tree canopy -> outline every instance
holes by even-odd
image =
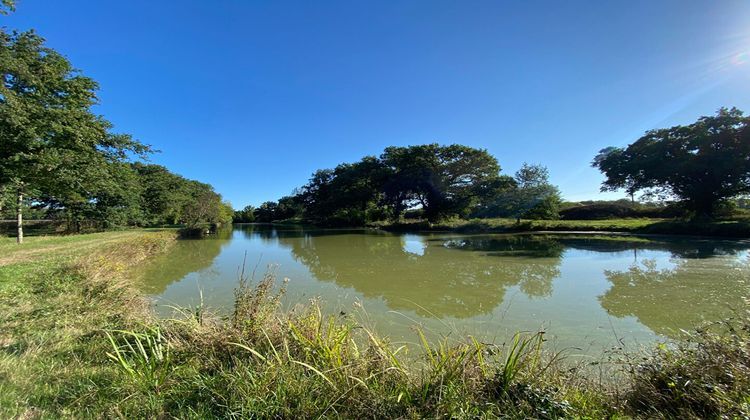
[[[602,191],[613,191],[623,189],[630,195],[642,190],[647,196],[673,197],[681,201],[695,216],[702,217],[712,216],[720,204],[728,199],[750,193],[750,118],[744,116],[740,110],[722,108],[713,116],[703,116],[693,124],[649,131],[643,136],[625,148],[608,147],[600,151],[593,161],[593,166],[599,168],[606,177],[602,185]]]
[[[268,222],[298,217],[316,224],[356,226],[375,221],[398,219],[406,214],[415,212],[433,222],[444,218],[473,216],[532,217],[556,218],[560,200],[557,188],[549,184],[546,167],[526,165],[515,178],[500,174],[500,167],[495,157],[484,150],[456,144],[450,145],[428,144],[404,147],[387,147],[379,157],[367,156],[354,163],[343,163],[332,169],[322,169],[314,172],[309,181],[292,195],[275,202],[267,202],[252,211],[252,219],[244,211],[235,213],[235,221]]]
[[[385,200],[393,206],[397,214],[416,204],[421,205],[428,220],[434,221],[447,216],[466,216],[478,202],[482,191],[498,178],[500,167],[496,158],[483,149],[476,149],[460,145],[441,146],[437,144],[429,144],[409,147],[388,147],[382,155],[381,160],[391,174],[385,185]]]
[[[22,211],[30,204],[47,210],[48,214],[63,215],[74,229],[79,229],[82,220],[97,220],[104,226],[176,222],[194,224],[231,219],[231,209],[209,185],[187,180],[157,166],[131,163],[132,158],[142,158],[151,153],[151,148],[127,135],[112,132],[112,124],[92,111],[92,106],[98,103],[96,82],[75,69],[64,56],[45,46],[43,39],[32,31],[19,33],[0,30],[0,158],[0,211],[9,207],[8,202],[12,194],[18,221],[18,240],[22,240]],[[14,3],[5,1],[3,5],[9,10]]]

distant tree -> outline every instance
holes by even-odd
[[[11,201],[13,196],[7,186],[0,186],[0,220],[9,217],[5,213],[8,208],[12,207]]]
[[[144,222],[147,225],[153,225],[176,224],[180,221],[183,209],[192,198],[192,194],[190,194],[188,180],[171,172],[163,166],[137,162],[132,165],[138,175],[142,189],[141,193]]]
[[[508,201],[508,197],[518,188],[518,183],[514,177],[506,175],[499,175],[496,179],[486,184],[479,192],[479,202],[472,212],[471,216],[483,218],[490,217],[506,217],[512,213],[512,209]]]
[[[79,198],[83,201],[96,199],[91,193],[97,190],[102,180],[112,179],[111,169],[118,170],[115,164],[125,161],[131,153],[143,156],[151,149],[127,136],[111,134],[111,123],[91,112],[91,106],[97,103],[96,91],[98,87],[95,81],[82,75],[70,65],[67,59],[55,51],[44,46],[44,40],[32,32],[10,33],[0,30],[0,141],[0,189],[12,189],[17,199],[18,243],[23,242],[22,213],[26,196],[46,197],[56,202],[72,202]],[[4,6],[12,6],[11,2],[5,1]]]
[[[240,210],[234,211],[233,221],[237,223],[251,223],[255,221],[255,216],[254,214],[255,210],[255,206],[249,205]]]
[[[516,172],[515,179],[517,183],[517,187],[515,199],[515,214],[517,218],[540,219],[557,219],[559,216],[559,211],[562,200],[558,188],[549,182],[549,174],[547,168],[541,165],[531,165],[524,163],[521,169]]]
[[[313,175],[312,175],[307,184],[300,188],[296,195],[304,210],[304,216],[308,219],[319,223],[326,219],[326,215],[330,215],[331,207],[329,200],[333,197],[331,184],[334,178],[334,171],[330,169],[317,170]]]
[[[268,201],[263,203],[255,210],[254,217],[257,222],[264,223],[268,223],[272,222],[277,219],[278,202]]]
[[[389,178],[385,186],[386,201],[393,207],[395,215],[399,215],[408,208],[421,205],[428,220],[435,221],[443,217],[457,216],[466,216],[479,201],[480,193],[497,179],[500,169],[497,160],[485,150],[458,145],[441,146],[437,144],[403,147],[387,147],[380,159],[390,171]]]
[[[224,210],[220,195],[214,191],[210,185],[196,181],[188,181],[185,190],[189,196],[189,198],[182,208],[180,220],[187,228],[194,228],[206,224],[210,224],[226,222],[227,220],[231,221],[231,216],[228,211]]]
[[[278,200],[276,211],[274,215],[274,220],[282,220],[291,219],[300,216],[302,213],[302,207],[297,197],[293,196],[285,196]]]
[[[613,191],[623,189],[630,194],[643,190],[649,196],[678,198],[697,217],[712,217],[722,201],[750,193],[750,118],[744,116],[741,110],[721,108],[715,116],[703,116],[690,125],[648,131],[645,135],[625,148],[605,148],[595,158],[592,165],[602,171],[606,178],[602,186],[602,191]]]
[[[234,211],[232,206],[230,202],[225,200],[226,201],[221,201],[219,207],[218,218],[216,222],[220,225],[227,225],[232,223]]]
[[[269,202],[255,211],[256,221],[267,221],[288,218],[283,209],[286,202],[299,206],[305,219],[317,224],[338,225],[362,225],[375,221],[399,218],[408,214],[409,218],[424,217],[433,222],[446,217],[466,217],[472,215],[476,217],[507,216],[537,218],[556,218],[561,201],[558,189],[549,184],[547,170],[540,166],[526,165],[513,177],[500,174],[500,167],[496,159],[485,150],[459,145],[428,144],[404,147],[388,147],[379,158],[368,156],[357,162],[340,164],[336,168],[316,171],[307,184],[298,190],[292,198],[286,197],[276,203]]]
[[[387,176],[387,169],[376,157],[368,156],[355,163],[338,165],[335,169],[317,171],[306,185],[296,195],[296,204],[304,210],[304,216],[315,223],[328,224],[359,225],[378,219],[383,218],[386,212],[382,204],[384,182]]]
[[[59,208],[67,221],[69,231],[80,232],[84,221],[93,221],[103,228],[110,228],[120,226],[129,226],[142,224],[143,214],[141,197],[142,187],[137,174],[129,163],[111,163],[99,179],[94,182],[90,182],[86,191],[82,192],[72,189],[65,194],[51,197],[40,197],[36,198],[50,208]]]
[[[517,171],[512,179],[504,179],[504,183],[498,188],[496,193],[492,195],[494,202],[490,203],[483,207],[477,215],[483,217],[514,217],[519,223],[521,218],[531,219],[559,219],[559,212],[562,201],[558,188],[549,183],[549,177],[547,168],[541,165],[532,165],[524,163],[521,169]]]

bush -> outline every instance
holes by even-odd
[[[635,413],[652,416],[658,413],[679,418],[750,418],[750,318],[746,315],[741,318],[715,323],[699,329],[677,345],[660,345],[652,356],[640,363],[633,365],[631,372],[631,388],[626,395],[628,405]]]
[[[638,203],[632,203],[626,200],[612,201],[590,202],[579,204],[575,204],[560,211],[560,218],[564,220],[598,220],[628,218],[673,218],[685,216],[685,211],[683,207],[677,203],[671,203],[663,206],[651,205],[646,205]]]

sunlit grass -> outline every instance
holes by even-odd
[[[659,347],[655,353],[623,357],[618,381],[594,379],[562,355],[545,350],[543,333],[529,332],[516,334],[505,342],[487,343],[459,335],[430,340],[416,327],[414,344],[395,344],[357,320],[356,316],[326,315],[315,301],[287,310],[280,309],[281,288],[271,273],[257,281],[242,275],[237,288],[234,313],[222,319],[203,306],[177,309],[175,319],[159,320],[151,316],[146,303],[128,286],[127,269],[168,248],[174,234],[141,233],[106,242],[73,259],[48,254],[45,258],[0,267],[0,417],[197,418],[217,417],[290,418],[502,418],[714,417],[741,418],[750,414],[749,323],[743,311],[735,320],[690,336],[684,345]]]

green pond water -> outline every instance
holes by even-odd
[[[515,332],[544,330],[552,348],[590,355],[615,346],[631,349],[678,337],[681,329],[689,330],[702,322],[730,316],[733,309],[745,306],[750,295],[750,242],[677,238],[655,238],[570,234],[538,234],[530,235],[433,233],[421,234],[398,234],[369,230],[335,230],[291,226],[240,225],[202,240],[180,240],[170,253],[141,267],[141,289],[154,298],[159,314],[170,317],[170,306],[197,306],[202,292],[204,305],[220,312],[230,312],[241,265],[246,258],[246,272],[254,272],[257,280],[270,268],[282,279],[289,278],[285,307],[319,298],[327,312],[357,317],[394,341],[416,342],[415,325],[435,336],[471,334],[487,341],[503,342]]]

